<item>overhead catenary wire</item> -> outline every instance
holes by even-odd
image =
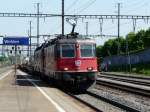
[[[65,13],[66,13],[71,9],[72,9],[74,5],[78,2],[78,0],[74,0],[71,5],[67,8],[65,9]],[[55,31],[61,28],[61,25],[58,25],[57,27],[52,30]],[[54,26],[56,26],[55,24]]]
[[[149,4],[148,1],[143,2],[142,0],[140,4],[140,2],[136,4],[133,5],[137,7],[133,7],[133,8],[126,11],[123,13],[128,13],[131,12],[129,13],[136,11],[137,11],[137,9],[145,8],[145,5]],[[138,4],[139,4],[139,5],[138,6]]]
[[[85,10],[95,2],[97,0],[90,1],[92,0],[90,0],[84,4],[82,9],[82,7],[78,8],[80,9],[76,14],[81,12]],[[79,0],[75,0],[66,10],[66,11],[69,10],[71,7],[72,9],[72,6],[76,4],[78,1]],[[69,12],[70,11],[68,11],[68,12]],[[58,27],[59,27],[59,26],[58,25]]]
[[[77,12],[78,13],[84,11],[85,9],[88,8],[88,6],[89,6],[97,0],[94,0],[91,2],[88,1],[83,8],[82,7],[79,8],[81,10]],[[141,2],[141,0],[133,4],[139,4]],[[78,0],[75,1],[72,3],[73,4],[75,3],[75,5]],[[70,6],[70,7],[72,7]],[[90,3],[91,3],[91,4]],[[82,8],[82,9],[81,9]]]
[[[70,12],[74,5],[75,6],[79,0],[74,0],[70,6],[69,4],[69,7],[65,9],[65,13],[66,13]],[[60,31],[61,25],[57,25],[57,26],[58,27],[54,28],[56,25],[57,24],[53,25],[52,29],[53,28],[54,29],[51,31],[55,31],[59,29]]]
[[[89,0],[84,6],[79,8],[79,11],[78,11],[74,14],[78,14],[82,12],[88,8],[96,2],[96,0],[91,0],[93,1]]]
[[[102,29],[105,30],[106,30],[106,31],[114,29],[114,28],[118,26],[110,26],[112,27],[104,28]],[[120,24],[122,26],[129,24],[131,23],[129,22],[125,22]],[[99,34],[99,31],[95,32],[91,34]],[[117,35],[116,36],[117,38]]]
[[[85,10],[95,2],[97,0],[90,1],[92,0],[90,0],[84,4],[83,7],[78,8],[81,9],[77,12],[74,14],[77,14]],[[87,26],[88,22],[86,22],[86,26]],[[86,29],[87,29],[88,28],[86,28]],[[86,32],[86,34],[87,34],[87,33]]]
[[[84,7],[86,6],[84,5],[90,4],[88,3],[92,0],[89,0],[75,9],[79,10],[82,9]]]
[[[128,0],[130,1],[126,1],[128,2],[123,4],[125,4],[124,8],[127,8],[136,6],[144,2],[142,1],[144,0],[138,0],[134,1]]]
[[[74,0],[70,6],[69,4],[69,7],[65,9],[66,14],[67,13],[73,11],[71,9],[76,5],[79,0]]]

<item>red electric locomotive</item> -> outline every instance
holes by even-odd
[[[66,36],[59,36],[55,39],[50,40],[49,42],[44,44],[36,49],[34,57],[35,61],[34,71],[35,71],[40,74],[41,78],[47,77],[47,79],[54,79],[63,86],[68,85],[72,85],[70,86],[76,88],[83,90],[85,90],[89,88],[94,84],[95,84],[97,71],[97,60],[95,51],[96,45],[95,41],[93,39],[87,38],[80,38],[80,36],[76,33],[72,33]]]

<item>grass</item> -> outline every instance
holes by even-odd
[[[148,64],[141,64],[135,65],[132,67],[132,71],[136,73],[141,74],[149,75],[150,77],[150,63],[146,63]]]
[[[113,67],[109,67],[109,71],[116,72],[127,72],[134,73],[142,75],[150,76],[150,63],[145,63],[147,64],[141,63],[140,64],[132,65],[131,64],[131,68],[129,65],[125,66],[119,66]]]

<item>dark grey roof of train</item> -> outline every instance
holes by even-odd
[[[45,48],[51,45],[52,45],[56,44],[59,40],[66,39],[64,40],[69,39],[76,39],[81,40],[90,39],[92,38],[84,38],[81,36],[77,34],[79,33],[74,33],[76,34],[69,34],[64,36],[60,35],[59,35],[55,38],[50,40],[46,43],[43,43],[41,46],[37,47],[35,51],[37,51],[43,48]]]

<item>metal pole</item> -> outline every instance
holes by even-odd
[[[100,25],[100,34],[102,38],[103,32],[103,19],[99,19]]]
[[[28,44],[27,56],[28,58],[29,54],[29,48],[30,46]],[[30,36],[29,31],[28,29],[28,36]]]
[[[37,3],[37,48],[39,45],[39,15],[40,11],[39,13],[40,8],[39,10],[40,3]]]
[[[86,22],[86,36],[88,36],[88,22]]]
[[[126,49],[127,61],[127,72],[128,70],[128,64],[129,66],[129,72],[131,72],[131,66],[132,68],[131,63],[131,61],[129,52],[128,43],[128,36],[126,36]]]
[[[62,34],[64,37],[64,0],[62,0]]]
[[[17,45],[15,45],[15,75],[14,73],[15,77],[14,75],[15,79],[15,84],[16,82],[16,77],[17,65],[17,54],[16,56],[17,52]]]
[[[133,31],[135,34],[136,28],[136,19],[133,19]]]
[[[32,29],[31,28],[32,22],[30,20],[30,34],[29,38],[30,36],[29,40],[30,38],[30,44],[29,42],[30,46],[30,58],[31,56],[31,37]]]
[[[2,50],[1,54],[3,57],[4,53],[4,45],[2,45]]]
[[[120,3],[118,3],[118,51],[117,53],[119,56],[120,52],[120,44],[119,40],[120,34]]]

